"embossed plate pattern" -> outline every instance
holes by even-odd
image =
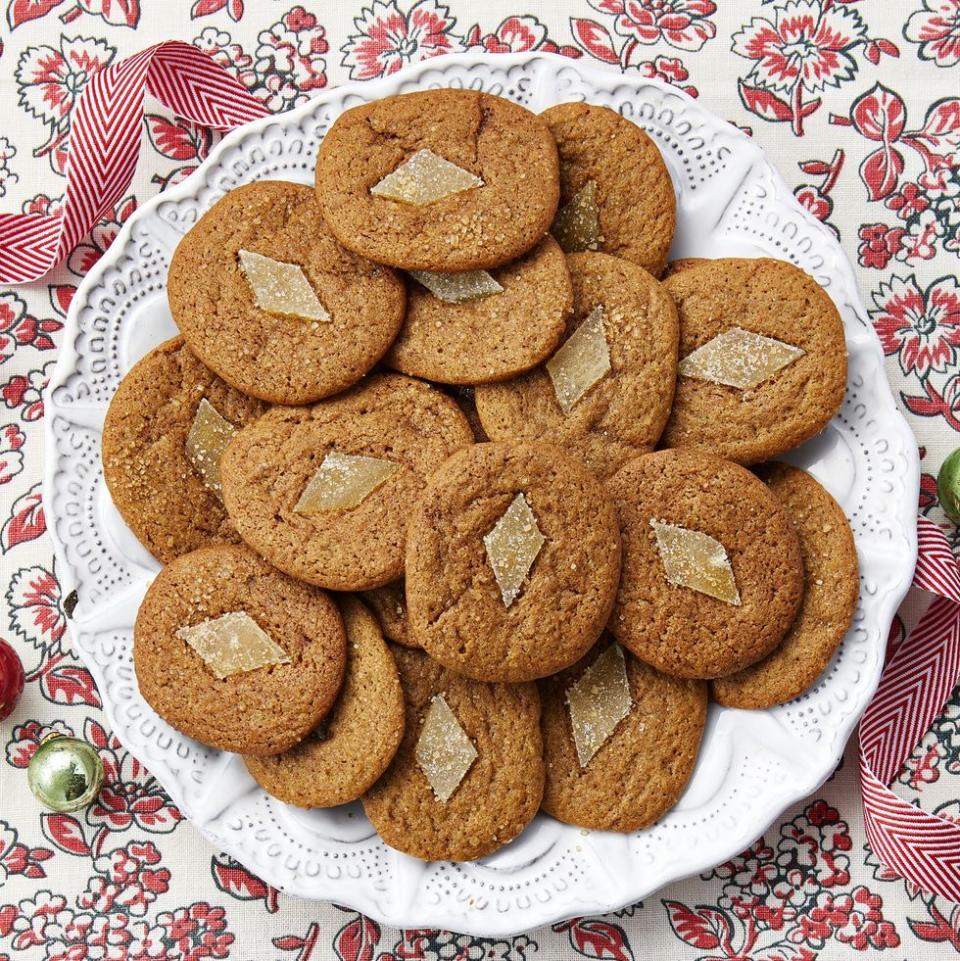
[[[399,927],[439,927],[489,936],[515,933],[567,917],[613,910],[646,896],[670,880],[708,869],[746,847],[790,804],[811,793],[832,771],[879,678],[888,626],[910,582],[916,550],[915,523],[919,472],[915,442],[897,411],[885,378],[881,349],[864,313],[849,264],[831,231],[805,213],[756,144],[672,87],[548,55],[469,55],[432,59],[380,81],[331,89],[296,111],[253,123],[227,136],[196,174],[139,209],[82,284],[71,305],[61,353],[47,392],[44,500],[64,591],[77,590],[79,599],[70,628],[74,644],[96,679],[116,736],[159,778],[176,803],[206,837],[276,887],[301,897],[337,901]],[[610,106],[649,131],[665,156],[678,194],[678,232],[672,256],[770,255],[791,260],[819,280],[843,315],[850,357],[848,390],[842,410],[822,434],[790,458],[816,475],[842,503],[854,527],[862,571],[861,599],[852,628],[826,673],[807,695],[772,711],[748,712],[712,707],[697,771],[679,806],[654,827],[631,835],[579,831],[541,815],[513,844],[476,864],[422,863],[387,849],[356,806],[306,813],[281,804],[258,789],[237,757],[207,749],[177,733],[155,715],[138,693],[131,662],[131,631],[136,609],[158,566],[125,527],[103,486],[99,437],[106,407],[123,374],[149,349],[175,332],[165,299],[165,276],[172,251],[182,235],[226,190],[256,179],[283,178],[310,184],[318,144],[336,116],[350,105],[397,92],[449,85],[489,90],[538,110],[574,98]]]

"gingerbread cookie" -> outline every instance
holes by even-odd
[[[609,615],[620,573],[620,546],[614,507],[598,481],[577,461],[551,445],[536,443],[491,443],[474,445],[455,454],[432,476],[410,516],[406,561],[406,589],[409,635],[440,663],[471,678],[492,681],[522,681],[544,676],[575,662],[597,639]]]
[[[383,840],[392,847],[424,860],[472,860],[488,854],[515,838],[536,814],[542,797],[544,777],[539,698],[534,684],[484,684],[447,670],[420,651],[394,649],[406,702],[406,725],[402,743],[389,769],[363,799],[364,811]]]
[[[410,638],[407,626],[407,613],[404,581],[400,580],[377,588],[362,592],[362,597],[376,615],[384,634],[389,640],[406,647],[414,647],[418,646]]]
[[[540,118],[506,99],[474,90],[438,89],[393,96],[349,109],[338,117],[321,144],[316,167],[317,194],[325,219],[342,244],[373,260],[412,270],[463,271],[495,268],[516,259],[534,247],[551,226],[559,195],[558,153],[548,128]]]
[[[234,189],[214,205],[187,234],[175,250],[168,275],[168,297],[173,317],[193,352],[232,386],[250,395],[275,403],[304,404],[335,394],[359,380],[386,351],[402,325],[405,307],[405,288],[401,279],[390,269],[353,254],[337,243],[321,216],[312,189],[280,181],[261,181]]]
[[[623,542],[623,574],[609,630],[636,656],[669,675],[690,678],[714,678],[739,671],[769,654],[780,643],[801,607],[804,579],[799,539],[784,509],[771,491],[748,470],[704,452],[676,450],[643,455],[623,467],[607,484],[617,508]]]
[[[664,281],[675,274],[688,269],[701,266],[710,262],[709,258],[690,257],[686,258],[679,258],[668,262],[660,280]]]
[[[600,253],[582,253],[568,256],[575,301],[561,345],[546,364],[515,380],[476,388],[477,410],[486,433],[495,440],[519,439],[548,441],[581,458],[601,479],[610,476],[629,459],[653,449],[668,419],[674,389],[678,336],[677,313],[669,293],[648,273],[631,262]]]
[[[799,536],[806,578],[806,589],[800,611],[780,645],[764,659],[740,672],[714,681],[712,687],[714,699],[723,705],[742,708],[767,708],[795,698],[811,687],[827,666],[849,627],[856,609],[859,593],[858,561],[850,525],[838,503],[813,477],[803,471],[785,464],[764,465],[758,472],[786,511]]]
[[[664,446],[704,449],[745,465],[777,456],[816,435],[838,411],[844,396],[847,366],[843,323],[830,297],[810,276],[788,262],[764,258],[752,260],[731,258],[710,261],[674,274],[664,283],[677,304],[680,321],[680,358],[674,406],[663,437]]]
[[[563,822],[590,829],[630,832],[648,826],[676,804],[692,774],[704,728],[707,710],[707,688],[705,682],[668,677],[633,657],[606,634],[578,664],[538,683],[541,695],[546,781],[542,810]]]
[[[116,508],[139,540],[161,563],[208,544],[240,541],[222,503],[218,475],[219,451],[232,432],[259,416],[265,408],[262,403],[231,388],[193,356],[179,337],[166,341],[141,359],[124,377],[107,410],[102,439],[102,457],[105,480]]]
[[[474,441],[467,421],[453,400],[423,382],[395,374],[376,374],[344,394],[307,408],[275,408],[237,434],[220,461],[225,505],[242,538],[278,568],[295,577],[334,590],[363,590],[383,585],[402,576],[408,514],[431,473],[453,452]]]
[[[630,260],[657,277],[663,269],[676,227],[676,199],[669,172],[655,144],[640,127],[608,108],[578,102],[555,105],[541,114],[557,143],[560,160],[561,198],[553,232],[567,252],[598,250]]]
[[[338,601],[346,630],[347,654],[344,684],[331,712],[312,733],[297,745],[284,753],[265,757],[247,756],[243,759],[254,779],[272,795],[283,801],[303,808],[330,807],[356,800],[381,776],[394,756],[402,738],[404,725],[404,701],[395,662],[374,616],[355,598],[343,595]]]
[[[346,651],[342,619],[332,599],[322,591],[290,579],[273,568],[246,547],[223,545],[204,548],[174,559],[156,576],[141,605],[134,628],[133,661],[140,692],[153,709],[174,728],[213,748],[246,754],[267,755],[287,751],[312,731],[332,707],[342,684]]]
[[[410,282],[406,319],[399,335],[384,360],[387,365],[408,374],[448,384],[477,384],[509,379],[533,367],[550,354],[557,345],[573,302],[570,281],[563,252],[554,240],[547,235],[532,251],[510,264],[490,272],[464,275],[416,274]],[[461,287],[464,277],[475,278],[468,287]],[[433,286],[434,293],[419,281]]]

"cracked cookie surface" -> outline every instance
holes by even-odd
[[[371,259],[406,269],[452,271],[487,269],[505,264],[530,250],[550,228],[560,194],[557,150],[547,125],[536,115],[503,98],[471,90],[440,89],[398,95],[352,108],[339,116],[321,143],[316,166],[316,191],[325,219],[342,244]],[[449,195],[433,203],[417,206],[370,194],[370,189],[421,149],[427,149],[483,180],[482,186]]]

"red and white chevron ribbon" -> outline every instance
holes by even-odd
[[[889,786],[940,712],[960,678],[960,569],[943,532],[926,517],[918,517],[919,555],[913,585],[937,596],[916,626],[902,642],[886,666],[877,691],[861,720],[859,754],[866,835],[872,848],[886,866],[929,892],[960,902],[960,823],[923,810],[893,792]]]
[[[223,69],[198,49],[182,41],[162,42],[94,74],[85,85],[71,119],[66,190],[62,214],[55,217],[32,214],[0,214],[0,283],[20,283],[38,279],[60,262],[124,194],[132,178],[138,158],[145,94],[150,93],[176,114],[203,126],[226,130],[268,114],[268,110]]]
[[[62,215],[55,217],[27,214],[0,214],[0,283],[21,283],[37,279],[63,259],[97,222],[123,196],[133,176],[138,155],[145,93],[149,92],[178,115],[201,125],[226,130],[267,114],[267,109],[219,66],[190,44],[172,41],[158,44],[91,76],[72,116],[66,192]],[[919,518],[920,553],[914,584],[938,596],[910,635],[902,643],[887,666],[877,692],[860,724],[860,765],[866,829],[871,846],[886,865],[927,890],[960,901],[960,824],[924,811],[896,795],[889,786],[919,740],[937,716],[960,677],[960,570],[942,531],[924,517]]]

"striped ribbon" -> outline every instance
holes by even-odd
[[[187,43],[163,42],[94,74],[86,84],[71,119],[66,192],[61,215],[0,214],[0,283],[22,283],[37,279],[61,261],[127,191],[138,159],[145,94],[150,93],[177,115],[204,126],[224,131],[268,114],[267,109],[209,57]],[[860,725],[860,766],[866,830],[871,846],[887,866],[927,890],[960,901],[960,824],[924,811],[896,795],[889,786],[916,745],[942,709],[960,675],[960,571],[943,532],[923,516],[918,520],[920,549],[914,585],[937,595],[924,617],[893,655]]]
[[[175,114],[201,125],[224,131],[267,114],[268,110],[221,67],[189,43],[174,41],[160,43],[90,76],[72,113],[66,174],[67,181],[62,213],[53,217],[36,214],[0,214],[0,283],[24,283],[41,277],[60,262],[125,193],[133,177],[138,157],[145,95],[149,92]]]
[[[936,596],[911,633],[901,643],[886,666],[877,691],[860,722],[859,762],[866,834],[872,848],[886,866],[927,891],[960,902],[960,823],[925,811],[893,792],[889,787],[916,746],[938,716],[960,678],[960,569],[943,531],[925,517],[918,517],[919,554],[913,585]]]

